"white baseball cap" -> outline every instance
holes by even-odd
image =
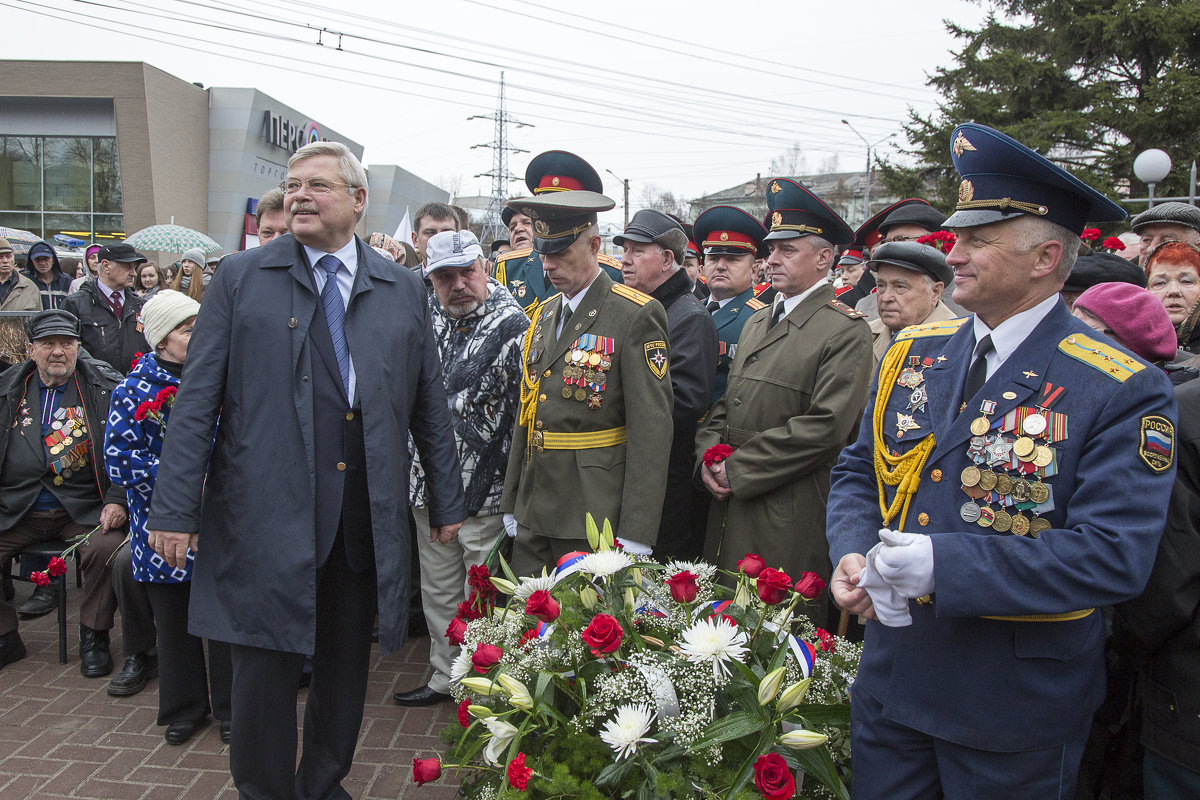
[[[474,233],[468,230],[446,231],[434,235],[427,241],[425,249],[427,256],[423,274],[427,277],[434,271],[443,267],[466,267],[472,265],[478,259],[483,257],[483,251]]]

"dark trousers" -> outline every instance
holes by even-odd
[[[80,612],[80,623],[94,630],[108,630],[113,627],[116,607],[116,601],[112,589],[110,559],[125,537],[125,529],[98,531],[92,535],[87,543],[79,548],[80,563],[84,576],[84,592]],[[66,510],[30,511],[13,527],[0,533],[0,564],[4,562],[26,546],[54,539],[68,540],[89,530],[71,519]],[[0,636],[17,630],[18,620],[14,607],[0,596]]]
[[[136,580],[133,574],[132,555],[129,543],[125,542],[118,550],[112,560],[112,584],[122,620],[122,653],[126,657],[145,652],[156,646],[156,638],[154,615],[146,588],[147,584]]]
[[[329,557],[317,575],[315,648],[312,677],[305,710],[302,755],[298,770],[295,766],[297,735],[295,720],[297,686],[305,655],[232,644],[233,677],[230,769],[241,799],[248,800],[338,800],[351,797],[340,784],[350,770],[362,721],[377,595],[374,568],[358,574],[348,566],[340,530]]]
[[[232,671],[230,647],[227,643],[210,641],[208,648],[208,668],[206,672],[204,640],[188,633],[188,610],[191,582],[177,583],[143,583],[157,626],[159,678],[159,709],[157,721],[159,725],[202,720],[211,710],[215,718],[222,720],[230,720]]]
[[[851,744],[854,769],[852,791],[853,800],[940,800],[944,798],[971,798],[975,800],[1071,800],[1076,778],[1087,732],[1085,727],[1076,739],[1060,745],[1021,752],[1000,752],[979,750],[934,737],[887,719],[880,702],[861,688],[854,687],[851,707]],[[1030,708],[1030,726],[1036,725],[1039,708]]]

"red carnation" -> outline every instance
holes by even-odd
[[[450,623],[444,635],[448,639],[451,646],[461,646],[465,641],[465,637],[467,630],[467,624],[461,616],[456,616]]]
[[[795,585],[794,590],[807,600],[815,599],[826,587],[826,582],[813,572],[803,572],[800,579]]]
[[[441,764],[437,758],[423,759],[414,757],[413,762],[413,780],[420,786],[426,783],[438,780],[441,776]]]
[[[528,599],[526,605],[525,612],[536,617],[543,622],[550,623],[557,619],[560,613],[560,605],[547,590],[539,590],[532,593]]]
[[[467,621],[471,621],[479,619],[483,616],[482,612],[477,609],[476,602],[478,595],[473,591],[468,600],[458,604],[458,615]]]
[[[497,594],[497,590],[491,581],[490,571],[486,565],[474,565],[469,568],[468,585],[475,590],[478,596],[485,598],[487,602],[491,603]]]
[[[66,561],[60,557],[56,556],[51,558],[48,564],[47,572],[50,577],[56,577],[66,574],[68,567]]]
[[[768,753],[758,758],[754,765],[754,781],[756,787],[766,800],[787,800],[795,796],[795,781],[791,771],[783,757],[776,753]]]
[[[698,593],[697,577],[694,573],[684,570],[670,577],[666,581],[674,601],[681,603],[690,603],[694,601]]]
[[[42,587],[49,586],[51,581],[49,577],[45,571],[36,571],[31,573],[30,578],[31,582],[35,584],[35,586]]]
[[[152,403],[149,401],[144,401],[138,405],[135,411],[134,420],[139,422],[144,421],[147,415],[152,409]]]
[[[1118,237],[1108,237],[1102,242],[1101,247],[1103,249],[1112,252],[1122,251],[1126,249],[1125,245]]]
[[[142,352],[135,352],[134,356],[131,362],[131,369],[136,368],[141,360],[145,354]]]
[[[783,601],[791,591],[792,583],[788,575],[782,571],[771,568],[765,568],[758,576],[756,580],[756,589],[759,597],[766,605],[776,605]]]
[[[1099,241],[1101,237],[1101,231],[1097,228],[1085,228],[1080,235],[1080,239],[1089,243]]]
[[[535,640],[539,637],[535,629],[530,629],[523,633],[518,643],[518,647],[525,650],[530,642]]]
[[[765,561],[762,557],[754,553],[747,553],[743,558],[737,562],[737,568],[749,578],[757,578],[766,566]]]
[[[520,753],[508,764],[507,775],[509,785],[521,792],[525,791],[533,774],[532,769],[527,767],[525,763],[525,753]]]
[[[833,652],[836,648],[836,641],[833,635],[823,628],[818,627],[816,630],[820,645],[822,651]]]
[[[722,462],[732,455],[733,450],[729,445],[723,444],[719,444],[711,447],[706,450],[703,456],[703,460],[706,465],[710,465]]]
[[[465,699],[458,705],[457,716],[461,727],[466,728],[470,726],[470,715],[468,709],[470,703],[470,699]]]
[[[606,614],[597,614],[582,633],[582,638],[589,647],[593,656],[599,657],[617,650],[620,646],[623,636],[623,629],[614,617]]]
[[[173,386],[168,386],[159,391],[156,395],[155,402],[160,404],[170,402],[177,392],[177,387]]]
[[[471,659],[472,665],[476,672],[486,675],[486,673],[500,661],[503,655],[503,651],[500,647],[490,644],[485,643],[478,646]]]

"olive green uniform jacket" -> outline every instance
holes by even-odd
[[[768,331],[772,307],[756,311],[741,333],[725,396],[715,404],[697,436],[697,469],[702,469],[705,450],[722,442],[734,449],[724,464],[733,494],[727,501],[711,500],[704,558],[725,569],[736,570],[736,562],[748,552],[759,553],[771,567],[781,568],[796,580],[802,570],[815,572],[828,582],[831,571],[824,525],[830,470],[860,421],[871,370],[871,334],[861,314],[836,301],[830,285],[818,288]]]
[[[502,513],[513,513],[518,523],[537,535],[552,538],[586,538],[585,516],[589,511],[600,526],[608,518],[617,536],[652,546],[656,542],[664,497],[672,432],[671,417],[673,402],[668,360],[666,312],[651,296],[615,283],[601,271],[556,340],[555,333],[563,303],[561,293],[547,299],[533,323],[525,348],[523,396],[536,402],[536,415],[531,427],[519,420],[515,428],[501,503]],[[565,357],[572,349],[605,348],[612,343],[602,391],[564,382]],[[593,434],[593,446],[564,446],[558,435]],[[604,443],[623,427],[625,442]],[[530,394],[529,380],[538,380],[536,393]],[[591,398],[598,393],[601,399],[595,408]],[[585,400],[574,397],[581,390]]]

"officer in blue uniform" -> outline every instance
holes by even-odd
[[[704,272],[710,294],[705,303],[713,318],[718,333],[717,371],[711,405],[724,396],[730,367],[733,362],[742,328],[750,317],[766,305],[754,296],[754,265],[756,257],[765,256],[764,241],[768,232],[756,218],[738,208],[730,206],[716,206],[705,211],[696,219],[693,228],[694,239],[703,249],[705,260]]]
[[[494,271],[497,281],[506,286],[531,318],[545,300],[557,293],[544,271],[541,257],[532,247],[529,218],[516,208],[509,206],[502,211],[502,221],[509,228],[513,249],[498,257]],[[539,154],[528,165],[525,178],[530,193],[535,196],[556,192],[582,190],[603,194],[603,183],[595,169],[587,162],[575,154],[564,151],[553,150]],[[602,253],[597,256],[601,267],[614,283],[623,283],[620,260]]]
[[[844,608],[868,618],[864,651],[851,702],[854,798],[1070,798],[1091,717],[1105,693],[1103,608],[1139,595],[1153,563],[1175,471],[1175,403],[1165,375],[1071,317],[1058,293],[1073,263],[1084,221],[1117,222],[1126,216],[1121,208],[1056,165],[996,130],[966,123],[953,131],[952,152],[960,176],[959,204],[946,224],[959,237],[947,260],[957,273],[954,297],[972,316],[902,329],[881,362],[857,440],[834,467],[827,517],[834,599]]]

